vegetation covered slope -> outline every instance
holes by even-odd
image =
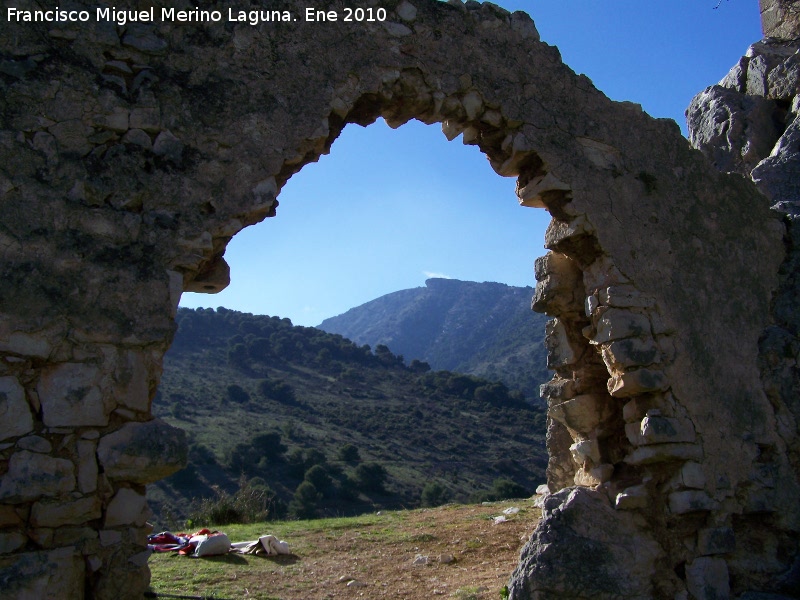
[[[543,481],[547,458],[544,446],[545,414],[538,400],[530,400],[500,383],[444,371],[432,372],[427,364],[414,360],[407,366],[384,346],[359,346],[340,336],[312,328],[292,326],[290,320],[220,309],[179,310],[177,338],[165,359],[162,383],[152,409],[156,415],[188,432],[190,440],[190,467],[149,488],[149,498],[161,522],[187,516],[200,498],[223,498],[235,495],[268,499],[259,517],[335,515],[353,514],[380,507],[403,507],[438,504],[448,500],[470,501],[531,492]]]
[[[546,317],[532,312],[530,306],[533,289],[489,282],[481,283],[436,278],[427,280],[425,287],[403,290],[383,296],[322,322],[318,327],[328,332],[341,334],[359,344],[384,345],[407,358],[427,361],[434,369],[445,369],[498,380],[531,396],[538,395],[538,386],[550,378],[546,368],[546,353],[543,342]]]

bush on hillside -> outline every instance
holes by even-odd
[[[290,385],[283,381],[273,381],[269,379],[263,379],[258,385],[258,391],[264,398],[287,404],[296,403],[296,395],[294,390]]]
[[[531,496],[531,493],[522,486],[507,478],[498,478],[493,481],[492,488],[478,493],[473,496],[472,501],[476,503],[491,501],[499,501],[508,499],[525,498]]]
[[[449,500],[449,492],[439,481],[433,481],[426,484],[421,493],[421,505],[424,507],[433,507],[440,506],[447,503]]]
[[[296,519],[312,519],[316,517],[318,504],[321,499],[321,495],[313,484],[308,481],[303,481],[298,487],[289,505],[289,514]]]
[[[381,493],[386,493],[385,485],[388,474],[387,470],[381,465],[377,463],[362,463],[354,470],[352,478],[357,488],[362,491]]]
[[[232,495],[215,488],[215,498],[204,498],[190,508],[186,527],[193,528],[212,525],[223,525],[235,523],[252,523],[278,519],[284,515],[285,508],[274,492],[263,480],[252,480],[248,481],[243,477],[239,481],[240,488]]]

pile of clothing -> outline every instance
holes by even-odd
[[[284,554],[290,554],[288,543],[280,540],[273,535],[264,535],[253,541],[249,541],[232,543],[225,533],[214,531],[204,528],[192,534],[180,533],[174,533],[166,531],[148,536],[148,549],[154,552],[176,552],[181,555],[196,557],[221,555],[233,552],[244,554],[264,555],[268,556]]]

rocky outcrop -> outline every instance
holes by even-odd
[[[292,175],[327,151],[346,124],[368,125],[381,116],[394,128],[413,118],[441,125],[447,138],[478,146],[500,176],[516,177],[520,205],[547,209],[553,218],[544,241],[550,253],[537,263],[535,305],[555,317],[548,329],[548,363],[557,374],[542,390],[549,404],[550,490],[578,487],[555,495],[509,586],[513,596],[706,598],[790,589],[798,547],[798,444],[793,435],[791,331],[788,322],[798,305],[789,292],[797,272],[786,224],[750,180],[718,172],[702,154],[689,148],[674,123],[650,118],[636,105],[612,102],[561,63],[557,50],[539,41],[534,23],[523,13],[511,14],[485,1],[386,0],[374,21],[305,22],[305,4],[288,0],[281,5],[298,21],[242,22],[136,22],[120,26],[96,17],[82,23],[7,22],[0,33],[0,271],[0,410],[19,424],[4,427],[0,441],[2,577],[13,597],[56,597],[81,588],[94,598],[139,598],[147,582],[143,486],[180,466],[181,437],[154,454],[147,441],[170,432],[151,419],[150,407],[182,290],[217,291],[227,283],[224,247],[241,228],[275,214],[280,190]],[[553,559],[552,537],[571,541],[581,556],[607,555],[626,562],[625,574],[609,561],[597,567],[598,578],[570,579],[572,562]],[[765,144],[755,134],[751,153],[731,144],[731,163],[751,165]],[[770,90],[771,57],[744,77]],[[227,14],[228,2],[207,2],[203,9]],[[96,4],[77,0],[70,5],[95,15]],[[744,104],[737,114],[763,115],[764,109]],[[21,1],[16,10],[41,10],[39,3]]]
[[[797,0],[759,0],[759,5],[761,14],[762,28],[765,36],[783,39],[797,39],[800,35],[800,2]]]
[[[758,464],[748,488],[746,505],[749,510],[762,513],[758,535],[748,533],[746,541],[721,553],[735,569],[749,569],[755,561],[744,552],[751,552],[755,544],[781,544],[787,530],[797,532],[800,524],[796,516],[768,509],[768,505],[789,501],[780,479],[777,475],[786,459],[796,474],[800,469],[798,425],[800,421],[800,312],[797,307],[800,290],[800,164],[800,41],[772,37],[752,45],[742,59],[719,84],[706,89],[693,99],[687,113],[691,143],[712,159],[719,170],[740,174],[752,180],[770,201],[774,212],[782,218],[786,228],[784,239],[786,255],[779,272],[779,284],[771,299],[771,321],[760,336],[758,365],[766,394],[775,412],[774,428],[779,440],[778,446],[759,446]],[[794,551],[782,560],[766,556],[762,558],[766,573],[758,576],[753,573],[741,577],[755,587],[769,585],[780,590],[796,590],[800,584],[800,559]],[[765,32],[784,37],[797,37],[797,21],[785,20],[779,24],[764,22]],[[773,3],[788,11],[793,3]]]

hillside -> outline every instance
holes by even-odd
[[[467,373],[498,380],[513,388],[522,390],[530,397],[538,397],[538,386],[549,379],[543,342],[546,317],[532,312],[530,306],[533,289],[488,282],[480,283],[436,278],[427,280],[425,287],[402,290],[378,298],[322,322],[317,328],[345,336],[358,344],[385,345],[408,360],[417,359],[428,362],[433,368]]]
[[[196,512],[198,499],[231,496],[242,486],[247,494],[260,489],[268,499],[263,517],[355,514],[378,507],[411,507],[445,501],[472,501],[532,492],[543,480],[547,457],[544,446],[545,414],[540,404],[495,382],[444,371],[432,372],[426,364],[415,360],[408,366],[384,346],[369,348],[314,328],[292,326],[288,319],[239,313],[221,308],[178,311],[178,333],[164,363],[162,383],[152,408],[157,416],[189,432],[191,463],[187,469],[149,487],[148,494],[162,524]]]

